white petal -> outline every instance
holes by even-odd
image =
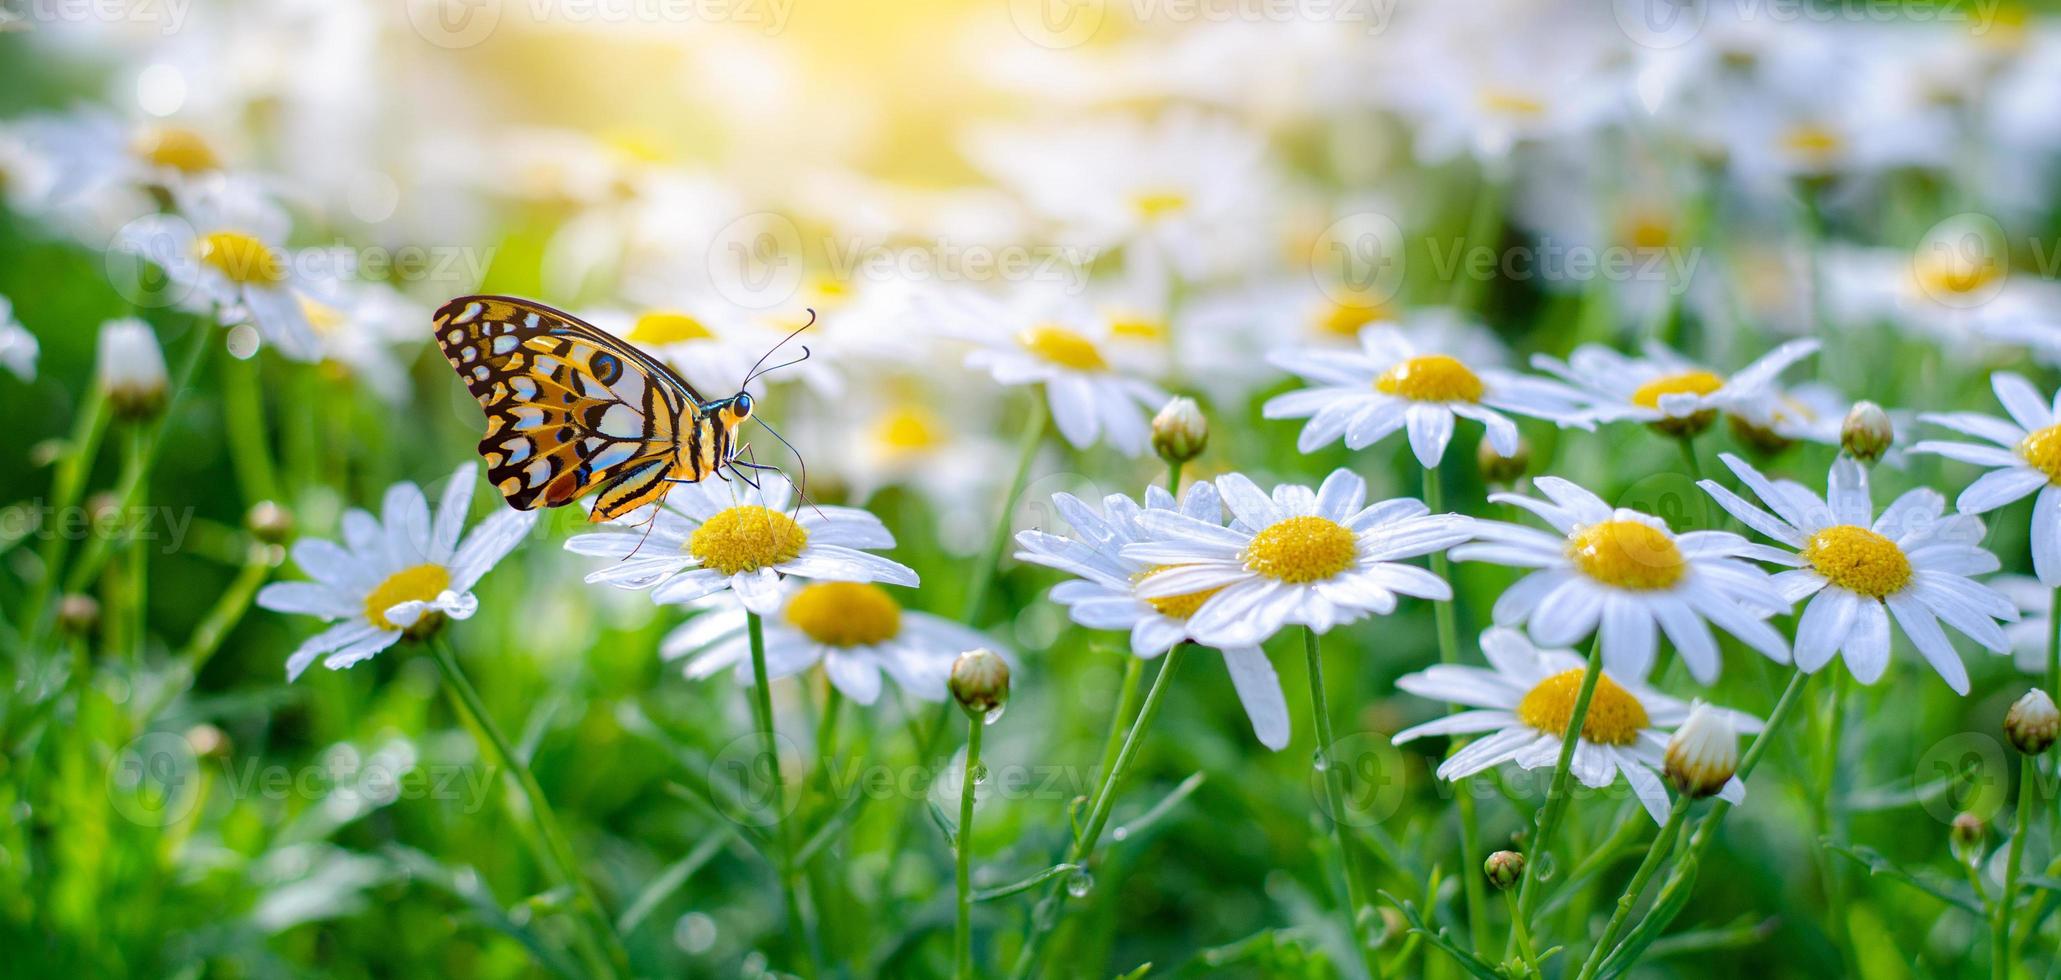
[[[1290,737],[1290,727],[1286,702],[1277,674],[1263,651],[1256,647],[1232,647],[1222,651],[1235,690],[1252,724],[1256,737],[1265,747],[1278,751],[1287,745]]]

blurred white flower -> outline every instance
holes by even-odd
[[[574,535],[564,546],[573,553],[613,561],[585,578],[587,582],[631,590],[651,590],[654,603],[682,604],[729,589],[735,591],[746,609],[768,616],[779,609],[782,576],[805,579],[918,585],[917,575],[906,566],[861,549],[894,547],[894,537],[874,515],[855,508],[807,505],[790,517],[791,488],[781,479],[762,480],[762,489],[714,478],[673,487],[660,505],[643,507],[616,520],[613,528]]]
[[[1660,519],[1626,508],[1611,509],[1600,497],[1564,479],[1543,476],[1534,482],[1547,501],[1510,493],[1491,494],[1490,500],[1527,509],[1550,525],[1554,533],[1499,521],[1475,521],[1476,543],[1453,548],[1452,558],[1534,570],[1504,592],[1493,607],[1494,622],[1507,627],[1527,623],[1533,639],[1549,646],[1572,646],[1595,634],[1606,668],[1624,678],[1647,677],[1658,652],[1659,633],[1665,633],[1698,683],[1715,682],[1720,670],[1719,648],[1708,627],[1714,624],[1777,663],[1789,662],[1788,642],[1766,620],[1790,608],[1768,574],[1745,561],[1759,550],[1738,535],[1713,530],[1675,534]]]
[[[913,696],[933,703],[947,697],[946,682],[954,659],[970,649],[1000,649],[987,635],[939,616],[904,608],[892,593],[877,584],[845,581],[801,582],[789,579],[780,589],[781,603],[766,614],[763,631],[769,681],[795,675],[818,663],[838,690],[860,704],[873,705],[881,692],[883,674]],[[660,649],[664,660],[685,659],[684,670],[688,679],[702,679],[734,667],[739,683],[752,683],[753,675],[745,608],[732,596],[718,596],[707,610],[666,634]]]
[[[344,669],[371,657],[408,636],[434,629],[443,618],[468,619],[479,605],[471,590],[481,577],[519,544],[535,523],[538,513],[499,509],[461,539],[476,482],[477,463],[465,463],[451,475],[433,520],[423,492],[413,483],[400,482],[387,490],[380,518],[353,508],[342,519],[343,544],[308,537],[295,543],[291,557],[315,581],[270,583],[257,596],[259,606],[277,612],[307,614],[340,622],[303,642],[286,661],[287,679],[294,680],[320,656],[328,669]]]
[[[286,247],[290,225],[286,214],[264,198],[247,182],[214,182],[181,198],[181,213],[149,215],[124,228],[121,246],[156,263],[184,292],[178,299],[182,307],[213,316],[224,326],[250,322],[267,341],[292,360],[311,361],[320,357],[320,345],[302,304],[320,284],[306,262]]]
[[[1642,358],[1629,357],[1602,345],[1589,344],[1576,349],[1567,361],[1542,354],[1533,356],[1532,365],[1584,390],[1587,408],[1595,420],[1605,422],[1631,420],[1660,426],[1671,434],[1697,434],[1713,422],[1718,411],[1738,402],[1743,394],[1756,393],[1788,367],[1819,350],[1818,340],[1798,340],[1783,344],[1730,377],[1722,376],[1653,341],[1645,345]]]
[[[168,396],[168,373],[162,350],[150,325],[141,319],[123,318],[102,323],[96,349],[96,379],[118,416],[133,419],[151,416],[162,408]]]
[[[1194,639],[1188,620],[1219,590],[1207,589],[1180,595],[1144,597],[1138,593],[1141,582],[1170,567],[1124,554],[1127,546],[1160,537],[1141,522],[1142,515],[1155,511],[1177,514],[1209,527],[1222,527],[1224,511],[1214,485],[1204,482],[1190,485],[1177,503],[1162,487],[1147,487],[1143,507],[1124,494],[1106,496],[1100,515],[1070,493],[1055,494],[1052,502],[1071,530],[1065,536],[1035,530],[1019,532],[1017,559],[1062,570],[1077,577],[1052,588],[1052,600],[1067,607],[1074,621],[1089,628],[1128,632],[1133,655],[1154,659],[1181,641]],[[1235,690],[1260,742],[1274,751],[1284,748],[1290,737],[1288,710],[1278,676],[1263,650],[1255,643],[1234,643],[1220,647]]]
[[[1361,450],[1405,429],[1415,457],[1426,469],[1438,466],[1454,432],[1456,417],[1484,424],[1490,444],[1504,456],[1516,454],[1519,438],[1517,426],[1504,412],[1546,419],[1561,425],[1591,427],[1581,406],[1582,394],[1559,383],[1498,369],[1503,353],[1494,343],[1469,343],[1473,333],[1405,327],[1363,329],[1360,352],[1313,349],[1279,350],[1268,361],[1303,378],[1312,386],[1268,399],[1262,411],[1267,419],[1310,418],[1296,444],[1306,454],[1342,437],[1348,449]]]
[[[1480,644],[1489,668],[1442,664],[1399,678],[1396,687],[1413,694],[1471,708],[1397,733],[1392,740],[1397,744],[1435,735],[1481,735],[1447,758],[1436,771],[1440,779],[1459,780],[1510,761],[1524,769],[1552,769],[1557,763],[1585,673],[1585,660],[1567,649],[1540,649],[1517,630],[1495,628],[1483,633]],[[1605,669],[1597,680],[1570,764],[1570,773],[1586,787],[1604,790],[1622,775],[1654,821],[1664,823],[1671,805],[1662,777],[1671,731],[1691,718],[1691,706],[1645,685],[1636,677]],[[1738,712],[1701,706],[1704,711],[1720,711],[1736,730],[1752,733],[1762,729],[1760,720]],[[1731,803],[1743,802],[1745,787],[1736,777],[1725,780],[1718,795]]]
[[[1987,584],[2008,598],[2019,612],[2018,620],[2005,626],[2005,632],[2010,642],[2016,667],[2022,672],[2037,675],[2046,672],[2049,644],[2053,642],[2053,591],[2034,577],[2018,575],[2002,575],[1990,579]]]
[[[1724,453],[1720,458],[1773,514],[1708,479],[1699,484],[1731,515],[1784,547],[1753,546],[1744,556],[1789,568],[1773,579],[1786,603],[1811,598],[1797,622],[1794,656],[1797,669],[1813,673],[1840,654],[1855,679],[1870,685],[1881,677],[1890,659],[1892,616],[1930,665],[1959,695],[1969,693],[1967,668],[1940,627],[1942,621],[1994,652],[2008,652],[2008,643],[1996,620],[2011,621],[2017,614],[2005,597],[1967,577],[1997,570],[1998,559],[1980,545],[1984,530],[1980,519],[1965,513],[1942,518],[1946,500],[1929,487],[1910,490],[1875,517],[1866,467],[1843,456],[1831,466],[1825,498],[1791,481],[1773,482],[1739,458]]]
[[[934,312],[948,323],[947,331],[969,337],[981,346],[967,356],[967,365],[987,372],[1002,385],[1042,385],[1055,427],[1070,444],[1085,449],[1103,438],[1126,455],[1139,456],[1149,451],[1150,418],[1170,396],[1156,385],[1132,375],[1127,368],[1150,356],[1117,342],[1117,323],[1067,298],[1025,289],[1006,303],[966,291],[939,299]]]
[[[966,154],[997,182],[1019,194],[1032,209],[1056,224],[1065,243],[1136,249],[1194,281],[1246,259],[1253,244],[1245,231],[1264,217],[1275,182],[1264,140],[1225,117],[1177,110],[1157,120],[1111,117],[1053,127],[978,128],[967,141]]]
[[[1996,372],[1990,377],[1995,394],[2009,416],[2008,421],[1973,412],[1923,413],[1919,420],[1985,440],[1993,445],[1947,441],[1923,441],[1911,451],[1934,454],[1992,470],[1962,491],[1956,507],[1969,514],[1981,514],[2033,495],[2030,539],[2034,568],[2041,581],[2051,587],[2061,587],[2061,391],[2051,403],[2021,376],[2010,372]]]
[[[36,366],[39,349],[38,340],[14,317],[11,302],[6,296],[0,296],[0,364],[25,381],[34,381],[36,374]]]
[[[1304,625],[1318,633],[1374,615],[1392,614],[1401,595],[1443,601],[1452,598],[1450,584],[1425,568],[1403,563],[1468,540],[1474,533],[1471,519],[1453,514],[1432,515],[1420,500],[1400,498],[1367,505],[1365,480],[1342,468],[1328,476],[1319,489],[1283,483],[1269,496],[1242,474],[1228,474],[1215,483],[1234,520],[1228,528],[1167,509],[1146,509],[1137,522],[1151,538],[1122,547],[1123,558],[1162,567],[1137,584],[1136,595],[1147,600],[1207,595],[1188,618],[1187,629],[1199,642],[1223,646],[1259,645],[1288,625]]]

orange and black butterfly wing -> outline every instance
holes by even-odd
[[[691,433],[699,416],[698,395],[669,370],[639,349],[567,314],[526,300],[494,296],[467,296],[448,302],[435,316],[436,337],[442,351],[484,411],[488,426],[477,448],[488,465],[488,478],[516,509],[560,506],[600,488],[590,519],[609,520],[663,497],[683,429]]]

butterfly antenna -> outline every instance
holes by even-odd
[[[740,391],[760,374],[760,368],[770,356],[791,340],[815,324],[817,317],[816,312],[810,307],[808,321],[787,335],[763,354],[747,373],[746,377],[740,387]],[[802,357],[775,366],[766,371],[776,370],[806,360],[810,355],[808,348],[804,346]]]
[[[780,433],[761,418],[758,423],[785,445],[796,459],[801,475],[800,483],[782,473],[797,493],[797,514],[801,503],[806,503],[817,512],[818,516],[825,516],[815,502],[808,497],[806,490],[808,480],[805,459],[796,447]]]

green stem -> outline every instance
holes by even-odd
[[[1002,500],[995,531],[975,570],[975,585],[969,594],[961,620],[969,626],[978,626],[998,574],[1002,554],[1008,543],[1017,498],[1023,491],[1049,419],[1049,411],[1041,400],[1033,410],[1033,416],[1020,442],[1018,459],[1010,482]]]
[[[1155,717],[1187,645],[1184,641],[1170,649],[1127,734],[1113,764],[1103,774],[1091,809],[1088,823],[1069,850],[1068,862],[1085,867],[1098,844],[1123,776],[1134,760],[1147,730]],[[1017,980],[1028,977],[1036,962],[1040,947],[1057,923],[1061,908],[1068,894],[1064,875],[1049,888],[1048,893],[1034,908],[1031,925],[1011,974]]]
[[[1463,874],[1464,892],[1468,913],[1470,939],[1476,952],[1488,948],[1489,930],[1486,883],[1481,875]],[[1460,866],[1465,868],[1481,856],[1476,802],[1468,785],[1455,785],[1463,855]],[[1460,662],[1456,604],[1456,599],[1433,604],[1441,664],[1456,664]],[[1434,515],[1445,511],[1442,472],[1437,466],[1423,468],[1422,481],[1425,504]],[[1431,569],[1442,581],[1452,582],[1450,560],[1443,550],[1431,554]],[[1469,739],[1455,738],[1448,743],[1447,759],[1465,746]],[[1458,704],[1448,707],[1448,715],[1464,710]]]
[[[959,821],[954,840],[956,897],[955,958],[955,976],[961,980],[973,977],[971,938],[971,914],[970,859],[977,774],[979,770],[984,723],[979,717],[969,717],[969,733],[960,793]]]
[[[1501,203],[1504,193],[1504,183],[1500,176],[1484,171],[1475,192],[1463,245],[1468,249],[1479,247],[1493,250],[1499,243],[1502,226]],[[1451,307],[1463,313],[1473,312],[1486,292],[1488,276],[1475,277],[1467,272],[1475,266],[1463,253],[1462,260],[1456,270],[1449,301]]]
[[[238,481],[249,501],[276,499],[277,491],[276,470],[268,440],[259,360],[255,355],[249,358],[236,358],[232,353],[223,372],[224,428]]]
[[[1594,977],[1640,897],[1665,858],[1672,851],[1693,798],[1685,793],[1678,793],[1666,821],[1642,860],[1593,949],[1578,974],[1578,980],[1589,980]]]
[[[1703,478],[1702,469],[1695,445],[1695,437],[1691,435],[1683,435],[1677,440],[1686,471],[1692,480],[1700,482]]]
[[[1343,865],[1348,923],[1356,951],[1369,977],[1379,980],[1383,975],[1374,946],[1369,941],[1362,911],[1364,904],[1361,896],[1360,867],[1348,837],[1344,798],[1344,774],[1333,762],[1329,754],[1335,741],[1324,686],[1319,642],[1315,630],[1306,626],[1303,632],[1315,727],[1318,740],[1317,759],[1324,785],[1326,803]]]
[[[96,383],[85,410],[76,421],[64,455],[58,464],[53,479],[50,505],[43,530],[49,534],[41,550],[42,575],[22,616],[22,621],[33,629],[42,619],[58,580],[69,548],[70,538],[58,525],[67,519],[82,493],[85,478],[98,451],[108,424],[108,402],[102,390]]]
[[[1506,889],[1504,893],[1512,925],[1513,935],[1529,976],[1539,978],[1544,976],[1538,963],[1538,957],[1523,915],[1518,908],[1519,900],[1517,893]]]
[[[1837,805],[1843,731],[1848,690],[1846,670],[1833,671],[1831,701],[1824,739],[1819,754],[1820,766],[1814,809],[1819,839],[1841,837],[1841,820]],[[1820,846],[1818,852],[1825,879],[1829,937],[1837,947],[1849,976],[1859,975],[1849,932],[1846,884],[1843,865]]]
[[[1540,862],[1550,860],[1553,836],[1568,799],[1572,760],[1602,669],[1602,644],[1600,634],[1592,643],[1578,693],[1563,734],[1563,741],[1549,785],[1547,799],[1539,812],[1531,848],[1534,855],[1532,866],[1535,870]],[[1533,886],[1539,876],[1535,871],[1525,874],[1519,890],[1519,907],[1527,916],[1534,907]]]
[[[762,620],[757,613],[747,611],[747,630],[752,661],[754,718],[768,770],[772,799],[780,890],[787,923],[788,941],[806,951],[802,959],[803,975],[813,977],[819,972],[797,895],[798,884],[794,856],[798,847],[795,838],[795,826],[786,807],[786,789],[782,775],[771,699]]]
[[[1715,831],[1731,808],[1731,802],[1715,797],[1709,810],[1699,823],[1683,854],[1677,861],[1661,891],[1647,913],[1649,917],[1691,882],[1688,870],[1699,866],[1701,858],[1715,839]],[[1803,689],[1810,675],[1799,670],[1794,672],[1763,727],[1742,755],[1734,777],[1744,783],[1772,746],[1777,732],[1800,701]]]
[[[571,888],[585,926],[581,933],[586,955],[607,976],[619,976],[627,967],[627,955],[600,903],[585,879],[545,793],[486,708],[483,700],[461,669],[447,639],[437,635],[429,645],[453,701],[475,731],[482,735],[487,746],[524,795],[537,838],[543,842],[542,863],[558,885]]]
[[[2021,757],[2019,799],[2016,809],[2013,835],[2009,845],[2001,897],[1993,911],[1992,932],[1992,980],[2008,980],[2012,959],[2009,939],[2011,915],[2014,911],[2025,842],[2030,833],[2030,817],[2036,795],[2037,776],[2034,756],[2025,754]]]
[[[1097,771],[1105,775],[1113,769],[1123,742],[1124,722],[1136,708],[1139,686],[1145,659],[1126,653],[1124,657],[1126,663],[1117,701],[1110,721],[1108,733]]]

